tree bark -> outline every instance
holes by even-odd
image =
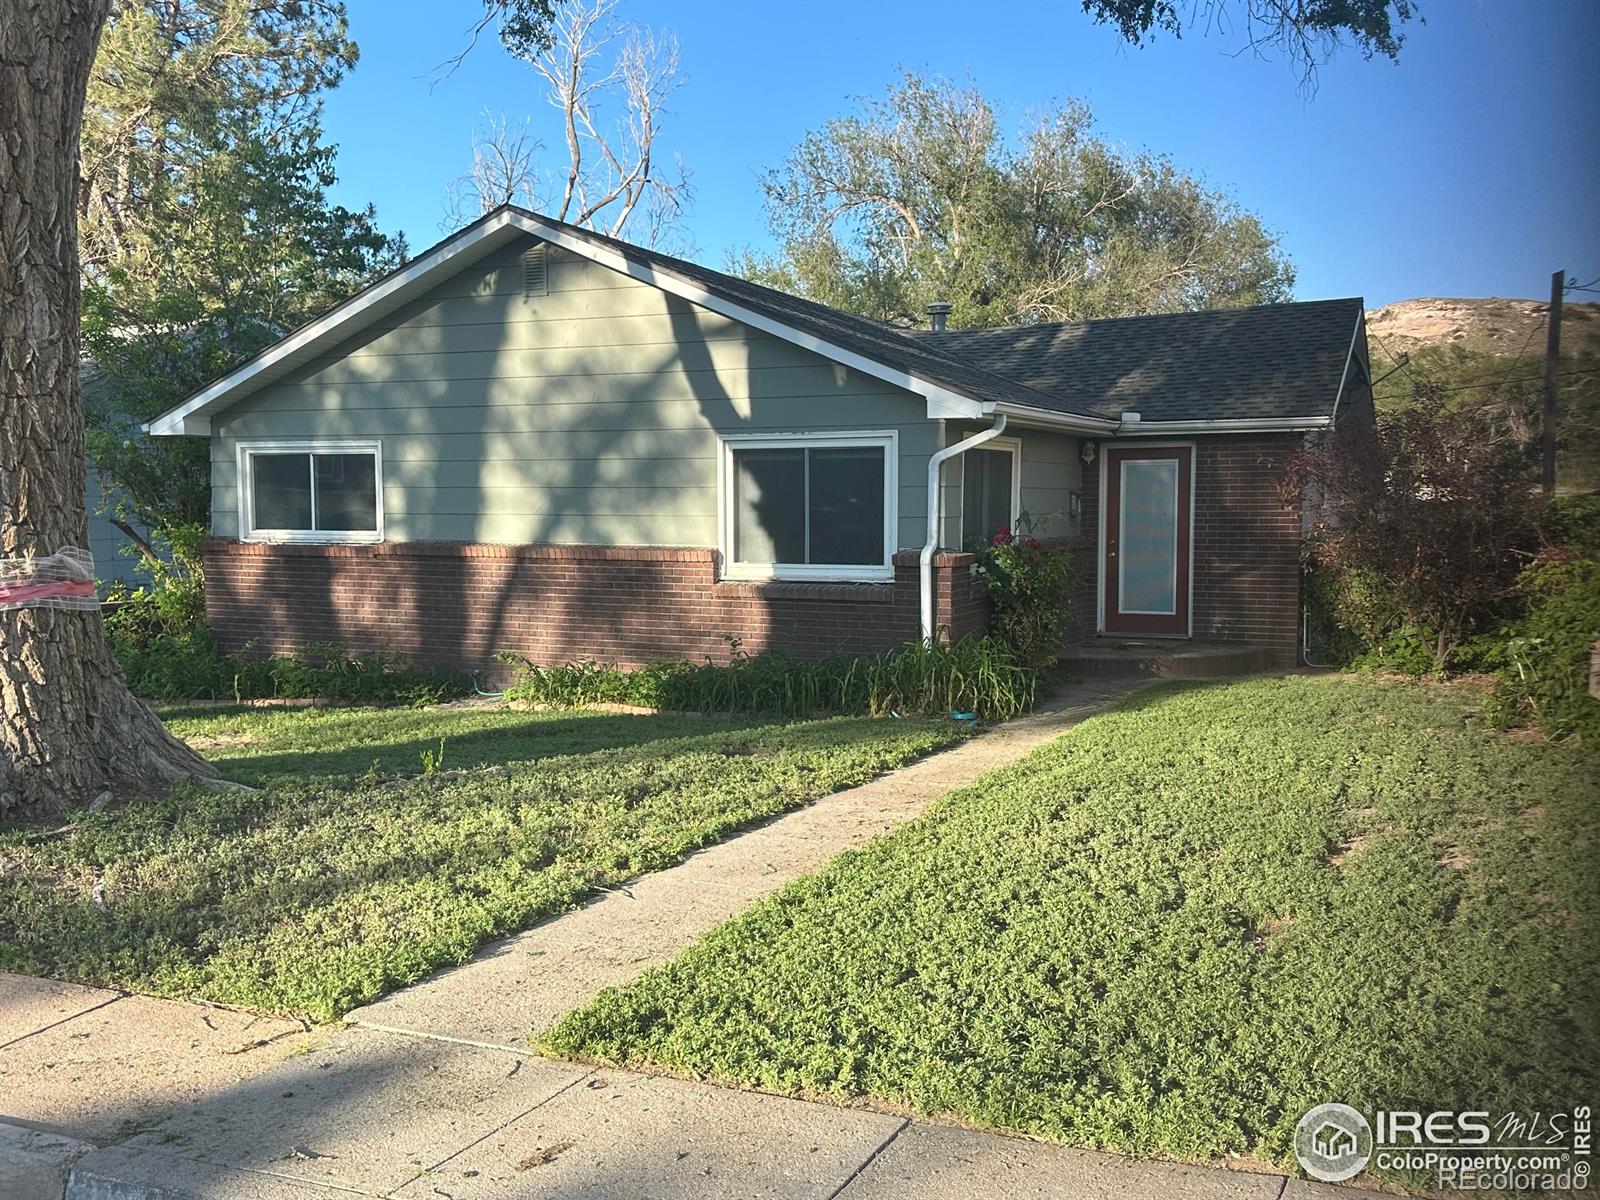
[[[79,275],[76,202],[79,138],[87,83],[109,0],[0,0],[0,558],[51,554],[64,545],[86,545],[84,416],[79,381]],[[126,795],[159,791],[184,778],[215,775],[212,768],[170,734],[150,710],[131,694],[109,649],[99,612],[22,608],[0,613],[0,815],[26,807],[60,808],[89,801],[105,788]]]

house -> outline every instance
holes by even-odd
[[[137,544],[113,520],[122,495],[107,474],[90,457],[85,464],[85,507],[89,550],[93,558],[95,575],[103,590],[109,585],[121,585],[130,589],[149,584],[149,571],[137,549]],[[103,372],[86,356],[80,363],[80,387],[86,413],[105,414],[112,404],[109,386]],[[130,527],[147,540],[150,532],[138,522],[130,520]]]
[[[1077,555],[1079,584],[1071,603],[1073,631],[1262,646],[1273,663],[1294,664],[1299,640],[1301,519],[1277,494],[1284,459],[1308,436],[1371,413],[1362,302],[1351,299],[1082,323],[973,330],[907,331],[831,309],[508,205],[495,210],[148,423],[154,436],[207,436],[212,444],[213,536],[205,548],[209,616],[224,644],[278,651],[316,641],[477,666],[512,648],[544,661],[725,657],[730,637],[748,651],[780,645],[799,655],[880,649],[938,627],[957,637],[984,627],[988,604],[964,547],[1027,514]]]

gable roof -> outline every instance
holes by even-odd
[[[1067,323],[916,333],[919,340],[936,340],[969,361],[1041,392],[1070,411],[1116,419],[1130,410],[1141,414],[1141,421],[1276,420],[1330,416],[1342,384],[1353,341],[1365,313],[1361,299],[1349,298]]]
[[[1341,304],[1360,316],[1359,300],[1059,325],[934,332],[898,329],[506,204],[421,253],[413,260],[275,343],[143,426],[155,435],[208,434],[211,415],[272,383],[429,291],[445,279],[524,236],[533,236],[925,398],[929,418],[978,418],[998,411],[1100,436],[1116,430],[1121,412],[1135,407],[1147,422],[1156,421],[1162,395],[1170,411],[1203,414],[1192,419],[1236,418],[1296,422],[1295,429],[1328,423],[1342,382],[1338,369],[1329,383],[1327,365],[1339,349],[1341,366],[1353,344],[1353,325],[1346,321],[1341,348],[1332,333]],[[1261,346],[1238,343],[1238,313],[1273,313],[1261,327],[1279,331]],[[1181,332],[1186,351],[1171,346],[1182,318],[1194,319]],[[1191,380],[1204,376],[1206,387],[1196,392]]]

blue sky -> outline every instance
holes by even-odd
[[[1256,213],[1278,234],[1297,268],[1299,298],[1363,295],[1374,305],[1419,295],[1540,296],[1557,267],[1589,280],[1600,275],[1600,8],[1596,0],[1420,0],[1427,24],[1413,25],[1398,64],[1344,52],[1321,71],[1318,93],[1306,100],[1287,64],[1233,55],[1239,39],[1198,33],[1134,50],[1082,15],[1077,0],[975,4],[815,0],[756,3],[623,0],[625,18],[678,33],[687,78],[660,144],[681,154],[692,171],[696,194],[685,225],[695,258],[718,267],[736,247],[770,245],[756,178],[807,131],[852,109],[856,96],[881,93],[902,67],[973,81],[1002,111],[1008,129],[1051,98],[1075,95],[1092,105],[1104,136],[1131,147],[1166,152]],[[460,48],[480,7],[475,0],[347,0],[362,61],[326,103],[326,135],[340,146],[339,202],[376,205],[384,228],[405,230],[416,250],[440,237],[446,187],[468,161],[471,131],[487,112],[531,121],[552,149],[561,141],[536,77],[485,37],[452,76],[436,82],[436,66]]]

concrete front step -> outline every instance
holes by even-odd
[[[1058,659],[1058,667],[1071,677],[1134,677],[1173,679],[1241,676],[1268,670],[1273,664],[1272,651],[1269,647],[1245,644],[1218,644],[1173,640],[1121,638],[1101,638],[1069,649]]]

